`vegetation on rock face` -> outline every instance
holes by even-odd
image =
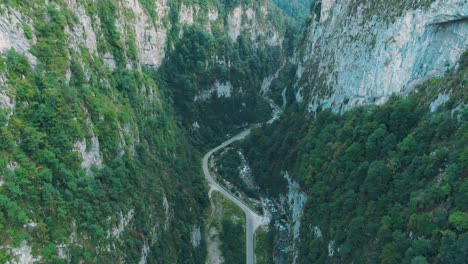
[[[101,1],[89,7],[90,11],[97,10],[105,37],[98,48],[103,52],[111,51],[117,63],[117,68],[112,72],[105,68],[101,61],[84,48],[77,51],[67,49],[68,38],[64,28],[75,23],[73,16],[64,8],[59,12],[54,4],[38,9],[32,14],[37,42],[30,51],[40,60],[38,66],[33,70],[25,57],[11,49],[0,62],[1,75],[7,77],[6,86],[17,104],[12,116],[0,110],[0,172],[2,184],[0,193],[0,263],[10,259],[7,246],[18,247],[25,241],[32,246],[34,255],[40,255],[46,263],[59,263],[85,261],[89,263],[123,261],[134,264],[140,261],[144,245],[149,247],[148,258],[158,262],[200,263],[204,261],[205,250],[199,248],[195,251],[190,242],[191,225],[202,221],[202,212],[208,203],[203,179],[199,174],[198,152],[193,148],[184,132],[176,123],[172,106],[159,92],[153,80],[138,70],[126,68],[127,55],[115,26],[115,1]],[[77,142],[84,140],[88,152],[93,138],[98,140],[97,154],[103,165],[93,166],[88,174],[81,166],[82,158],[76,150]],[[112,230],[121,225],[120,213],[127,216],[127,212],[133,212],[130,224],[116,236]],[[58,251],[63,249],[65,244],[66,260],[58,258]],[[26,37],[31,38],[31,29],[24,26]],[[152,101],[146,91],[154,91]],[[27,10],[22,3],[20,8]],[[50,18],[46,23],[44,17]],[[166,200],[168,208],[164,209]]]
[[[203,223],[208,203],[206,185],[200,173],[199,151],[222,140],[226,133],[245,123],[264,122],[270,115],[271,108],[258,92],[265,77],[271,76],[282,66],[284,74],[274,80],[268,94],[279,104],[283,103],[281,93],[285,87],[292,87],[296,67],[285,62],[296,46],[296,29],[276,7],[266,19],[286,36],[281,45],[263,45],[261,37],[242,34],[233,42],[228,33],[228,14],[239,5],[247,5],[257,12],[261,9],[257,1],[197,0],[169,1],[169,13],[162,23],[169,29],[166,56],[160,69],[140,69],[135,32],[121,28],[119,0],[81,1],[97,32],[97,54],[83,47],[71,48],[70,32],[79,21],[64,1],[31,1],[3,0],[0,15],[14,8],[24,15],[24,23],[16,26],[32,44],[30,53],[39,60],[33,69],[25,56],[12,49],[0,57],[1,92],[14,100],[14,111],[0,108],[0,262],[11,260],[10,249],[26,242],[45,263],[118,263],[138,263],[146,253],[150,263],[203,263],[206,257],[205,242],[195,248],[190,242],[192,227]],[[467,124],[467,58],[465,54],[458,70],[441,79],[435,79],[418,87],[418,91],[403,99],[394,97],[383,106],[358,108],[340,116],[324,110],[313,117],[304,113],[304,106],[293,103],[279,123],[254,131],[244,146],[258,184],[272,196],[284,193],[286,184],[281,172],[286,170],[303,186],[309,197],[308,206],[302,218],[303,226],[298,244],[300,263],[350,262],[361,263],[465,263],[468,241]],[[245,258],[242,219],[224,218],[217,224],[221,227],[222,249],[226,263],[241,263]],[[370,16],[375,12],[388,12],[387,19],[417,5],[427,7],[432,1],[354,1],[353,6],[364,4],[363,12]],[[182,5],[197,4],[202,13],[215,6],[219,11],[219,22],[208,30],[199,22],[207,19],[198,17],[193,25],[180,25],[178,16]],[[310,5],[310,0],[285,1],[275,0],[276,5],[299,20],[305,15],[301,7]],[[231,97],[213,95],[206,100],[194,100],[197,96],[213,88],[216,83],[232,87]],[[435,112],[429,112],[429,104],[439,92],[452,92],[451,100]],[[159,20],[154,1],[139,0],[154,24]],[[220,173],[232,177],[234,173],[229,167],[239,160],[225,160]],[[274,234],[270,232],[261,243],[268,247]],[[309,228],[319,227],[322,235],[317,238]],[[288,89],[287,100],[293,99],[292,89]]]
[[[97,53],[76,43],[72,36],[80,19],[65,1],[25,1],[7,0],[0,13],[10,12],[14,9],[24,15],[17,26],[33,44],[30,51],[39,61],[33,68],[22,54],[12,50],[0,58],[0,78],[6,79],[4,92],[15,102],[14,112],[0,110],[0,263],[12,258],[9,248],[17,247],[25,242],[32,247],[32,253],[48,263],[59,263],[84,261],[88,263],[115,262],[138,263],[146,253],[149,262],[168,263],[203,263],[206,253],[204,241],[196,248],[190,243],[191,227],[202,224],[208,203],[206,186],[199,169],[199,150],[206,143],[220,141],[227,131],[245,122],[257,122],[270,116],[270,107],[257,93],[264,76],[271,74],[284,58],[282,46],[269,46],[242,34],[233,42],[227,34],[227,15],[238,5],[244,5],[259,13],[261,3],[249,1],[168,1],[169,13],[157,27],[170,27],[165,61],[157,72],[153,69],[140,70],[135,32],[123,23],[131,12],[124,11],[118,0],[76,1],[84,9],[96,34]],[[203,14],[213,7],[219,10],[219,18],[208,31],[205,27],[207,18],[199,15],[192,26],[180,25],[178,17],[182,4],[188,6],[197,4]],[[217,82],[233,84],[232,97],[193,102],[196,94],[212,87]],[[155,24],[158,20],[154,1],[140,0],[141,6]],[[259,27],[268,27],[270,22],[281,30],[288,26],[280,15],[270,15]],[[235,262],[243,253],[236,250],[240,240],[229,242],[227,238],[224,248]],[[226,221],[224,229],[237,232],[240,225]],[[190,130],[194,122],[198,122],[200,130]]]
[[[353,17],[352,15],[357,13],[360,8],[364,15],[368,17],[376,16],[383,19],[387,21],[391,21],[397,17],[402,15],[406,11],[419,8],[427,8],[436,0],[428,0],[406,1],[396,1],[374,0],[351,0],[349,4],[352,8],[348,10],[350,11],[349,17]]]
[[[253,132],[251,137],[245,140],[243,147],[252,167],[253,173],[261,187],[274,195],[286,192],[281,172],[286,170],[299,181],[309,198],[302,220],[301,237],[298,243],[299,263],[327,263],[331,261],[338,263],[351,262],[364,263],[464,263],[467,258],[467,212],[468,198],[467,165],[468,113],[466,107],[468,96],[466,90],[468,71],[465,54],[460,63],[461,68],[440,79],[435,79],[417,87],[415,92],[405,98],[392,97],[385,105],[358,108],[340,115],[326,111],[318,112],[316,116],[304,115],[304,110],[296,105],[292,105],[280,122]],[[446,93],[451,90],[451,99],[434,112],[430,112],[429,104],[435,100],[439,93]],[[317,236],[314,228],[321,230],[321,235]]]
[[[280,8],[284,10],[287,14],[295,19],[300,23],[304,23],[304,22],[309,13],[310,8],[311,4],[315,1],[311,0],[273,0],[274,3]]]
[[[193,259],[203,260],[203,254],[196,257],[187,241],[189,223],[197,221],[201,211],[188,212],[182,208],[191,204],[193,208],[203,208],[207,203],[205,189],[202,178],[198,174],[198,163],[196,153],[184,139],[184,133],[175,125],[169,105],[162,101],[150,105],[138,91],[141,85],[156,88],[149,78],[136,71],[122,70],[106,77],[110,84],[97,83],[99,71],[91,74],[89,82],[84,81],[79,74],[73,74],[69,87],[62,79],[55,79],[63,68],[55,68],[57,61],[52,56],[41,66],[47,69],[38,73],[31,71],[26,59],[12,50],[5,61],[8,84],[15,90],[17,106],[8,123],[2,122],[0,139],[1,169],[5,184],[0,191],[0,244],[17,246],[26,239],[35,248],[45,261],[58,263],[56,246],[72,242],[69,247],[71,261],[86,260],[90,262],[112,262],[122,258],[127,262],[138,262],[143,245],[141,237],[150,242],[153,238],[150,230],[164,222],[166,217],[174,217],[188,226],[170,226],[168,232],[180,233],[179,237],[158,232],[158,239],[151,248],[152,258],[162,260]],[[73,151],[75,143],[85,137],[89,141],[93,133],[99,139],[104,166],[93,168],[92,178],[79,166],[81,157]],[[134,209],[136,219],[131,233],[124,233],[115,247],[116,251],[108,253],[98,252],[100,247],[110,242],[108,231],[118,224],[119,218],[111,220],[107,217]],[[119,135],[120,125],[137,126],[140,136],[132,138],[131,133],[125,136]],[[162,209],[164,194],[175,209],[173,216],[166,215]],[[12,161],[21,166],[13,171],[5,168]],[[77,241],[70,241],[70,237],[75,231],[78,235]],[[36,223],[36,228],[23,229],[30,223]],[[86,111],[92,119],[86,120]],[[135,144],[135,150],[131,149],[130,144]],[[44,44],[43,49],[50,48]],[[175,253],[174,246],[179,250]]]
[[[196,122],[200,128],[192,131],[192,137],[197,146],[204,146],[220,141],[225,134],[244,123],[255,123],[267,120],[270,115],[271,109],[268,103],[258,93],[264,77],[272,73],[283,59],[282,49],[278,47],[272,47],[256,48],[246,36],[241,35],[234,44],[225,32],[213,32],[213,35],[206,33],[202,28],[192,27],[186,29],[182,38],[177,43],[160,70],[153,77],[159,82],[164,93],[173,100],[175,108],[180,117],[183,126],[190,130]],[[229,85],[232,89],[230,97],[218,96],[214,87],[216,82],[222,85]],[[200,100],[195,100],[196,96],[208,91],[208,97]],[[215,57],[219,61],[212,61]]]

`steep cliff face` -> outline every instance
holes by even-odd
[[[296,90],[296,99],[300,101],[305,100],[311,112],[321,108],[330,108],[337,112],[348,110],[357,105],[383,103],[393,94],[402,95],[407,94],[416,85],[432,77],[442,75],[452,68],[468,46],[468,2],[460,0],[421,1],[417,3],[413,1],[359,1],[353,0],[343,1],[326,0],[315,2],[306,35],[297,55]]]
[[[417,83],[453,70],[451,78],[443,79],[456,86],[453,90],[433,81],[438,90],[430,105],[432,114],[421,122],[437,130],[433,146],[444,155],[444,144],[455,149],[450,140],[461,140],[449,132],[462,126],[465,101],[456,101],[466,78],[466,59],[462,71],[458,72],[456,63],[467,48],[467,28],[468,4],[462,0],[387,1],[377,0],[315,1],[304,38],[300,46],[295,48],[294,35],[296,29],[278,8],[269,1],[168,0],[30,1],[10,0],[0,4],[0,263],[53,262],[127,262],[131,263],[176,262],[201,263],[206,256],[202,214],[207,204],[206,191],[193,143],[214,143],[231,129],[245,122],[258,123],[267,119],[274,104],[262,96],[270,96],[279,104],[287,105],[293,98],[308,105],[309,112],[331,107],[334,112],[342,112],[359,105],[384,103],[393,93],[407,95]],[[313,201],[320,205],[326,204],[315,195],[322,190],[322,185],[314,185],[317,192],[301,192],[300,184],[313,184],[306,159],[294,169],[297,136],[291,127],[301,127],[301,137],[309,129],[296,108],[290,115],[291,123],[281,123],[282,131],[274,136],[278,141],[262,147],[273,165],[260,164],[256,168],[264,187],[274,195],[289,191],[281,186],[290,186],[287,203],[291,208],[292,236],[296,242],[292,258],[309,259],[300,248],[301,236],[312,235],[304,227],[313,228],[316,238],[327,239],[325,256],[340,254],[344,260],[351,250],[342,235],[314,218],[309,208],[308,225],[301,224],[304,209]],[[406,133],[397,137],[389,135],[388,144],[406,154],[412,148],[412,136]],[[389,122],[400,117],[398,112],[415,106],[391,102],[386,106],[396,113]],[[340,156],[341,136],[331,146],[319,146],[336,151],[331,157]],[[319,174],[322,163],[320,154],[312,153],[314,168]],[[428,147],[417,155],[432,157],[437,153]],[[366,128],[378,130],[374,138],[397,126],[380,130],[366,124]],[[287,183],[281,175],[281,171],[290,171],[291,178]],[[272,153],[288,157],[277,162]],[[331,135],[337,128],[323,125]],[[439,121],[448,115],[454,123]],[[310,151],[311,145],[304,141],[305,152]],[[302,7],[310,1],[294,1]],[[449,181],[460,194],[456,181]],[[317,136],[312,126],[310,138]],[[442,108],[448,102],[454,109]],[[287,58],[296,49],[294,59]],[[276,0],[278,6],[288,1]],[[446,187],[440,195],[448,196]],[[459,205],[449,208],[463,210]],[[361,195],[371,192],[364,188]],[[363,169],[357,168],[359,178]]]
[[[192,5],[181,5],[177,17],[171,19],[179,22],[170,31],[170,47],[162,66],[153,76],[156,80],[160,80],[160,88],[173,99],[176,110],[180,117],[182,125],[190,131],[195,143],[200,146],[213,143],[213,139],[220,140],[219,136],[227,134],[231,130],[245,123],[257,123],[267,119],[270,115],[271,109],[268,102],[259,92],[264,78],[275,73],[287,58],[287,53],[285,49],[286,31],[296,29],[290,18],[286,17],[280,9],[267,0],[261,1],[235,1],[222,5],[204,6],[196,4]]]
[[[467,107],[468,54],[466,51],[459,62],[459,68],[449,71],[444,77],[431,79],[418,86],[405,97],[392,96],[384,105],[360,107],[339,114],[324,110],[312,115],[298,105],[292,105],[278,121],[253,133],[242,145],[251,164],[252,174],[261,188],[273,196],[288,195],[291,214],[287,216],[292,225],[290,237],[290,263],[457,263],[465,263],[467,256],[466,249],[467,229],[465,223],[468,218],[466,202],[468,185],[466,179]],[[281,171],[288,171],[289,178],[285,180]]]
[[[242,1],[226,4],[221,1],[176,1],[160,0],[88,1],[67,0],[61,1],[12,1],[0,5],[0,263],[63,262],[143,263],[166,262],[202,263],[206,252],[202,237],[203,211],[207,203],[205,186],[198,169],[197,151],[191,145],[185,130],[177,124],[172,101],[181,101],[179,97],[170,98],[159,89],[184,92],[185,86],[166,86],[163,78],[152,78],[171,63],[171,56],[186,60],[199,50],[186,48],[185,56],[178,56],[180,43],[192,43],[194,48],[205,44],[191,38],[194,31],[215,42],[225,41],[227,47],[246,40],[245,47],[253,48],[244,54],[252,54],[267,49],[281,49],[284,30],[270,1]],[[228,101],[244,90],[233,75],[227,74],[222,77],[216,75],[188,95],[192,103],[197,98],[209,105],[211,93]],[[245,70],[236,63],[235,52],[207,51],[204,57],[194,60],[202,75],[211,73],[204,68],[211,64],[227,73],[235,66],[237,70]],[[210,95],[196,97],[198,92]]]
[[[290,219],[296,229],[291,235],[290,262],[307,263],[385,263],[410,263],[414,261],[442,262],[464,250],[461,245],[466,237],[465,231],[456,229],[448,216],[467,207],[449,201],[460,195],[465,187],[455,187],[462,183],[466,168],[455,154],[439,163],[432,159],[440,146],[445,146],[452,153],[460,153],[459,142],[466,128],[466,79],[466,60],[468,44],[468,2],[458,0],[409,1],[324,0],[313,2],[305,34],[293,57],[276,72],[264,79],[261,92],[272,96],[276,104],[290,105],[277,123],[263,128],[244,142],[247,157],[252,161],[253,175],[262,188],[274,197],[292,193],[281,173],[288,170],[290,176],[300,184],[295,189],[306,194],[305,206],[289,205],[294,209]],[[443,193],[443,183],[457,190],[436,198],[420,197],[432,191]],[[424,230],[419,229],[417,237],[413,229],[421,218],[433,225]],[[430,243],[432,248],[423,252],[415,249],[422,243]],[[445,178],[449,166],[457,167],[451,179]],[[416,171],[424,166],[440,168],[433,171]],[[447,125],[447,136],[441,136],[439,128]],[[388,224],[388,219],[405,219],[397,224]],[[452,262],[463,263],[463,254]],[[422,159],[427,159],[426,165],[418,164]],[[411,150],[404,147],[411,140]],[[445,247],[451,244],[453,253]],[[436,232],[437,228],[450,231]]]

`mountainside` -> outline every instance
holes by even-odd
[[[289,223],[292,251],[288,262],[307,263],[465,263],[468,256],[466,248],[468,220],[467,207],[467,113],[466,106],[468,95],[466,88],[468,77],[466,52],[459,69],[442,78],[423,83],[406,98],[391,97],[388,102],[380,106],[357,108],[340,115],[324,110],[311,117],[303,114],[306,109],[292,106],[278,123],[264,127],[256,132],[240,146],[251,166],[253,176],[258,185],[277,201],[289,199],[285,216]],[[295,180],[296,187],[290,187]]]
[[[266,90],[277,103],[287,107],[278,122],[262,127],[235,150],[244,154],[251,168],[251,175],[265,197],[270,197],[280,213],[280,218],[274,222],[274,245],[278,246],[284,241],[282,230],[287,228],[290,240],[288,262],[295,263],[463,263],[467,261],[466,246],[468,217],[466,203],[466,148],[467,142],[466,125],[468,21],[468,5],[466,1],[350,1],[314,1],[304,37],[296,48],[294,55],[276,75],[270,77]],[[239,188],[252,197],[241,176],[237,176]]]
[[[221,141],[221,136],[246,123],[255,123],[267,119],[271,111],[271,106],[259,92],[264,78],[276,72],[290,55],[291,46],[295,36],[296,26],[276,7],[268,1],[255,1],[238,6],[232,3],[228,4],[218,12],[225,15],[224,21],[221,17],[219,23],[213,23],[209,30],[198,25],[178,29],[180,40],[175,43],[172,50],[168,53],[165,62],[161,68],[152,75],[161,85],[161,89],[172,99],[183,126],[191,132],[191,136],[197,146],[204,146]]]
[[[306,19],[309,14],[310,8],[313,1],[314,0],[272,0],[277,6],[285,11],[285,13],[297,20],[298,22],[303,23],[304,23]]]
[[[203,263],[206,253],[204,238],[197,236],[203,227],[205,210],[208,204],[207,191],[199,167],[200,152],[191,143],[203,144],[210,137],[220,136],[229,128],[269,114],[270,108],[255,91],[261,84],[261,76],[273,72],[283,57],[283,42],[288,23],[280,11],[267,1],[174,1],[158,0],[92,1],[67,0],[63,1],[2,1],[0,8],[0,263],[118,263]],[[223,122],[211,123],[224,117],[233,117]]]
[[[392,94],[405,95],[415,86],[432,77],[439,77],[455,66],[468,44],[468,2],[458,0],[392,1],[373,1],[351,0],[344,1],[324,0],[315,1],[312,14],[304,40],[298,50],[295,90],[297,101],[305,100],[310,111],[315,111],[320,108],[330,108],[337,112],[348,110],[356,106],[367,104],[383,104]]]
[[[468,3],[464,0],[291,0],[40,0],[36,1],[0,0],[0,263],[176,263],[237,262],[244,257],[241,229],[248,222],[237,217],[243,213],[217,194],[211,203],[200,166],[201,154],[251,124],[258,124],[249,138],[219,153],[211,164],[230,191],[254,197],[242,200],[273,221],[257,233],[257,263],[464,263],[468,259],[467,158]]]

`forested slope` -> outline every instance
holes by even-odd
[[[257,93],[264,75],[271,74],[284,58],[282,44],[288,23],[282,12],[267,1],[148,1],[144,0],[104,1],[61,0],[53,1],[8,1],[0,1],[0,262],[89,263],[204,263],[206,252],[204,237],[193,237],[203,229],[208,202],[207,191],[199,166],[200,148],[211,139],[213,143],[229,129],[245,122],[257,120],[270,113],[270,108]]]
[[[268,121],[275,103],[285,108],[279,122],[258,129],[241,145],[260,189],[254,196],[268,195],[277,200],[284,215],[279,216],[289,230],[290,240],[282,245],[289,262],[308,263],[465,263],[467,258],[467,119],[466,106],[468,5],[462,0],[386,1],[350,0],[337,1],[229,0],[65,0],[43,1],[0,0],[0,262],[91,263],[203,263],[206,257],[205,226],[208,205],[207,188],[200,171],[200,153],[246,124]],[[227,225],[223,233],[237,229]],[[236,241],[232,236],[224,250]],[[298,30],[304,21],[305,33]]]
[[[301,219],[301,236],[297,243],[298,253],[297,263],[465,263],[467,259],[468,220],[467,205],[468,145],[467,101],[468,59],[466,51],[458,69],[448,73],[446,77],[433,79],[420,85],[406,98],[392,97],[384,105],[360,107],[339,115],[326,110],[311,114],[305,113],[302,105],[292,105],[277,124],[254,131],[242,146],[252,166],[253,174],[261,187],[274,197],[287,192],[287,184],[282,172],[286,171],[297,181],[308,196],[307,204]]]
[[[111,1],[102,1],[94,6],[88,6],[102,22],[101,27],[105,33],[99,48],[114,52],[115,64],[111,70],[88,48],[69,49],[68,44],[72,41],[66,32],[77,23],[76,18],[63,4],[52,4],[42,7],[23,1],[9,4],[28,14],[32,26],[23,25],[25,37],[34,41],[29,53],[38,60],[34,62],[11,48],[1,60],[2,93],[11,98],[11,108],[3,108],[1,112],[0,155],[1,186],[0,191],[0,263],[10,259],[25,262],[36,260],[51,263],[78,262],[137,262],[145,258],[163,261],[182,261],[195,262],[203,259],[203,251],[197,253],[190,243],[191,225],[200,220],[202,208],[207,202],[203,180],[199,177],[196,153],[185,138],[184,132],[176,125],[171,105],[159,93],[156,84],[147,76],[136,68],[125,68],[126,62],[137,63],[132,59],[126,59],[119,34],[115,32],[113,17],[109,12],[115,7]],[[179,210],[182,204],[194,208],[190,211]],[[140,91],[143,87],[152,93],[151,97]],[[4,14],[15,11],[4,9]],[[185,225],[176,224],[174,218]]]

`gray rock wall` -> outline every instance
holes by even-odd
[[[315,111],[319,108],[330,108],[337,112],[345,111],[357,105],[383,103],[393,94],[405,94],[417,84],[431,77],[443,75],[447,70],[454,66],[468,46],[468,2],[464,0],[435,0],[429,7],[410,8],[395,17],[385,17],[385,10],[378,10],[377,14],[370,15],[369,6],[357,5],[353,0],[339,1],[322,1],[320,16],[315,14],[307,32],[305,40],[296,58],[298,66],[296,88],[298,101],[307,100],[310,111]],[[402,6],[409,5],[409,1],[401,1]]]

